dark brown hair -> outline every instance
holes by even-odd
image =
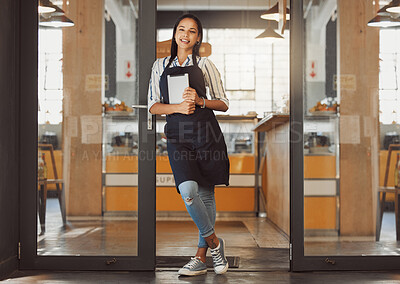
[[[195,15],[188,13],[181,16],[177,19],[175,24],[173,28],[173,33],[171,45],[171,56],[168,63],[166,68],[168,68],[173,61],[177,55],[177,51],[178,47],[176,42],[175,39],[176,31],[179,24],[182,20],[188,18],[192,19],[196,22],[198,29],[198,35],[200,36],[200,40],[194,45],[192,53],[193,64],[197,66],[197,56],[200,57],[199,52],[203,37],[203,30],[202,25],[200,21]]]

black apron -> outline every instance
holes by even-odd
[[[178,187],[182,182],[190,180],[196,181],[199,185],[208,186],[212,186],[222,184],[229,185],[229,161],[225,141],[222,133],[213,111],[207,108],[202,108],[196,105],[194,113],[189,115],[177,113],[166,116],[167,123],[164,128],[164,132],[167,138],[167,148],[169,160],[173,173],[177,190],[179,191]],[[184,67],[166,67],[160,79],[160,85],[161,99],[163,103],[169,103],[167,75],[177,75],[189,73],[189,86],[196,90],[199,97],[206,98],[206,91],[204,79],[201,69],[197,66],[192,65]]]

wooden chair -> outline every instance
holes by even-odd
[[[384,211],[384,207],[386,199],[386,193],[394,193],[395,197],[395,208],[396,230],[396,240],[399,241],[400,239],[400,225],[399,206],[400,188],[392,187],[387,186],[388,182],[388,179],[390,171],[391,155],[394,150],[400,150],[400,144],[390,144],[388,150],[384,182],[383,186],[378,188],[377,207],[376,233],[376,241],[379,241],[381,232],[382,220]],[[382,198],[380,197],[382,192]]]
[[[55,161],[53,145],[51,144],[39,144],[38,147],[43,150],[48,149],[50,150],[51,162],[53,172],[54,176],[54,179],[38,179],[38,210],[39,218],[41,226],[41,236],[45,231],[45,216],[47,199],[48,185],[55,184],[56,186],[57,195],[60,207],[63,224],[64,226],[66,223],[66,213],[65,196],[64,183],[63,179],[59,179],[56,165]]]

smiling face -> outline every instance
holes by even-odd
[[[175,36],[175,40],[178,46],[178,48],[191,51],[195,45],[197,41],[200,41],[200,37],[197,25],[195,21],[193,19],[189,18],[185,18],[180,21],[180,22],[177,27]]]

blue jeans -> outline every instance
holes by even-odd
[[[178,187],[181,195],[183,199],[188,212],[192,218],[199,230],[199,240],[198,247],[207,248],[208,246],[204,238],[209,236],[214,233],[214,228],[216,216],[216,210],[215,195],[214,186],[209,187],[199,186],[197,182],[190,180],[181,183]]]

